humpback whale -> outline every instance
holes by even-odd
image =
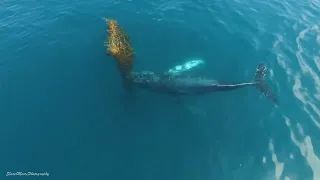
[[[279,104],[279,102],[277,98],[268,86],[265,81],[265,77],[267,73],[267,68],[264,63],[260,63],[257,67],[253,80],[249,82],[238,83],[232,84],[224,84],[212,79],[208,79],[203,77],[188,76],[183,74],[176,75],[171,73],[157,73],[149,71],[135,72],[132,73],[130,78],[134,86],[141,88],[164,93],[180,95],[201,95],[215,92],[224,91],[228,91],[246,87],[251,86],[256,87],[260,91],[268,98],[274,102],[274,103]]]

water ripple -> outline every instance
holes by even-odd
[[[276,154],[274,150],[274,146],[272,140],[270,140],[269,143],[269,149],[272,156],[272,160],[275,166],[275,176],[276,180],[280,180],[281,177],[283,172],[284,167],[284,163],[279,161]]]
[[[293,48],[289,49],[288,54],[283,52],[290,47],[288,40],[283,38],[280,34],[277,35],[277,39],[274,43],[274,47],[276,50],[276,54],[279,65],[285,70],[289,82],[293,79],[293,93],[298,100],[303,104],[301,108],[307,115],[315,127],[320,128],[320,116],[319,101],[315,100],[319,98],[320,86],[319,88],[320,82],[319,75],[313,67],[317,67],[316,59],[319,57],[312,50],[315,44],[310,45],[311,42],[316,40],[319,33],[319,27],[315,25],[299,32],[298,36],[296,38],[297,51],[295,53],[298,65],[302,72],[294,70],[296,65],[296,64],[291,58],[291,64],[288,55],[293,54]],[[285,116],[286,124],[291,132],[291,139],[297,147],[301,150],[301,154],[305,157],[314,174],[313,177],[314,180],[319,179],[320,168],[320,163],[319,158],[313,150],[311,136],[305,136],[301,124],[297,123],[300,136],[305,138],[303,142],[298,141],[291,128],[291,124],[289,118]],[[310,21],[305,14],[300,17],[304,20],[299,22],[304,24]],[[310,87],[310,83],[314,84],[315,91]],[[313,66],[310,60],[314,60],[315,66]],[[297,119],[297,121],[302,121],[303,119]]]
[[[243,57],[252,59],[247,61],[254,65],[253,59],[266,60],[270,67],[270,77],[273,83],[277,84],[283,95],[283,106],[269,113],[270,117],[277,113],[281,114],[282,122],[278,119],[263,123],[269,123],[273,125],[271,129],[275,129],[280,135],[273,137],[273,133],[266,129],[259,133],[266,133],[266,150],[271,156],[272,166],[268,166],[267,155],[263,154],[262,163],[273,173],[267,178],[285,179],[294,178],[295,174],[287,173],[289,167],[300,163],[296,160],[301,156],[307,162],[308,168],[313,172],[312,180],[320,179],[319,140],[320,118],[320,30],[319,14],[320,0],[302,1],[287,0],[281,1],[250,1],[246,0],[218,1],[201,0],[193,1],[189,0],[149,1],[122,1],[118,0],[103,2],[98,0],[78,2],[72,0],[69,5],[60,0],[56,1],[50,0],[45,3],[38,3],[26,1],[4,0],[0,2],[0,11],[4,17],[0,20],[0,40],[11,53],[7,58],[11,60],[14,55],[17,61],[23,61],[19,53],[25,50],[35,41],[35,37],[40,36],[38,43],[35,47],[42,46],[51,47],[55,45],[64,46],[61,39],[56,38],[61,36],[71,38],[74,31],[84,28],[79,16],[88,18],[92,16],[97,17],[113,16],[117,18],[127,20],[134,25],[131,30],[140,27],[136,24],[149,24],[143,20],[157,20],[155,26],[161,24],[159,31],[167,30],[171,31],[180,26],[194,36],[185,36],[187,46],[194,47],[191,41],[195,39],[200,40],[198,51],[202,54],[210,54],[214,58],[218,53],[225,54],[223,61],[235,66],[248,65],[240,61],[237,52],[245,50]],[[235,180],[241,174],[245,177],[244,172],[250,172],[250,168],[254,168],[254,158],[249,157],[248,163],[243,163],[237,172],[233,175]],[[215,41],[218,50],[205,46],[205,42]],[[229,173],[231,165],[224,161],[225,172]],[[54,29],[61,24],[64,30],[69,28],[70,32]],[[281,138],[289,138],[290,144],[282,143]],[[291,149],[286,152],[279,153],[280,149]],[[222,60],[213,62],[218,66]],[[191,108],[192,111],[198,112],[198,108]],[[158,31],[150,28],[146,31]],[[205,52],[204,48],[208,48],[210,52]],[[228,45],[222,44],[229,40]],[[232,58],[227,59],[232,52]],[[294,153],[296,148],[300,153]],[[101,31],[101,37],[105,33]],[[238,149],[235,145],[232,149]],[[141,18],[136,21],[135,17]],[[250,57],[248,54],[255,54]],[[290,148],[291,143],[294,149]],[[87,41],[91,41],[90,36]],[[124,15],[120,16],[121,11]],[[143,48],[151,50],[144,46]]]
[[[301,154],[307,161],[313,172],[313,180],[315,180],[320,179],[320,161],[319,157],[315,154],[310,136],[306,136],[302,127],[299,123],[298,125],[297,123],[298,133],[295,133],[291,126],[291,122],[289,118],[284,116],[286,123],[286,124],[290,131],[290,135],[291,139],[294,143],[300,150]],[[297,136],[303,137],[302,138],[303,140],[302,141],[298,140]]]

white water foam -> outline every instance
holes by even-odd
[[[296,56],[298,60],[299,64],[304,75],[309,75],[307,76],[311,77],[314,82],[315,87],[316,91],[315,93],[310,93],[318,100],[320,100],[320,79],[317,73],[316,72],[308,63],[303,57],[304,49],[302,45],[302,42],[307,34],[309,33],[315,35],[316,35],[316,41],[320,33],[320,26],[316,25],[312,26],[312,27],[305,29],[299,33],[298,37],[296,38],[296,42],[298,47],[298,51],[296,52]],[[312,95],[309,95],[307,90],[302,87],[301,84],[300,79],[300,75],[298,72],[294,79],[295,79],[296,83],[293,89],[294,93],[296,96],[303,104],[305,112],[309,115],[310,118],[316,126],[320,129],[320,110],[314,103],[314,101],[310,100]],[[318,56],[314,56],[316,57],[313,57],[315,63],[318,69],[319,72],[320,68],[320,66],[318,61],[316,60],[320,60]],[[310,111],[308,107],[310,107],[317,116],[318,117],[314,117]]]
[[[318,104],[320,99],[320,79],[317,73],[320,71],[320,50],[314,54],[306,53],[302,43],[315,41],[316,46],[313,50],[320,47],[320,26],[315,25],[313,26],[302,30],[296,38],[297,52],[295,52],[301,71],[293,71],[292,66],[286,56],[281,50],[279,46],[284,41],[281,35],[277,35],[277,39],[274,43],[273,46],[276,51],[277,60],[279,65],[284,69],[288,78],[288,82],[294,81],[292,90],[295,96],[302,104],[302,110],[306,113],[313,124],[320,129],[320,109]],[[313,180],[320,180],[320,162],[319,157],[314,153],[312,141],[310,136],[305,135],[303,127],[300,123],[295,124],[298,131],[297,133],[293,130],[290,119],[286,116],[284,116],[285,121],[290,133],[291,140],[300,150],[302,156],[303,156],[313,172]],[[276,178],[279,178],[279,171],[285,165],[278,162],[277,158],[273,151],[273,160],[276,166],[275,173]],[[302,77],[311,79],[315,88],[315,93],[305,86],[307,84]],[[294,159],[294,154],[290,153],[290,159]],[[272,150],[273,145],[269,143],[269,149]],[[303,121],[309,119],[297,119],[297,121]],[[285,176],[285,179],[290,179],[289,176]],[[309,82],[307,86],[311,86]],[[304,140],[299,141],[301,138]],[[313,62],[315,65],[313,68]],[[305,37],[308,36],[308,39]]]
[[[304,133],[304,131],[301,125],[298,122],[297,125],[298,133],[295,133],[292,127],[290,119],[288,117],[284,116],[285,122],[286,120],[286,125],[288,128],[290,132],[290,136],[292,141],[300,150],[302,156],[305,157],[306,160],[311,168],[313,172],[313,180],[319,180],[320,178],[320,161],[319,157],[317,157],[313,149],[312,141],[311,140],[310,136],[306,136]],[[299,141],[297,137],[297,136],[300,136],[304,139],[301,141]]]
[[[275,166],[275,176],[276,180],[280,180],[280,178],[281,178],[284,167],[284,163],[279,161],[276,154],[275,154],[274,150],[274,146],[272,140],[273,139],[270,139],[269,144],[269,149],[272,156],[272,160]]]

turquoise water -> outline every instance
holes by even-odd
[[[77,179],[140,180],[213,180],[261,180],[281,179],[302,180],[320,180],[320,51],[320,4],[319,0],[307,1],[239,1],[100,1],[41,1],[2,0],[0,4],[0,55],[0,104],[1,176],[5,177],[7,172],[49,172],[47,179],[71,180]],[[257,63],[265,62],[269,68],[268,83],[279,97],[281,106],[276,106],[252,87],[225,93],[219,93],[198,97],[187,97],[179,102],[165,95],[142,91],[137,92],[135,101],[130,100],[123,90],[114,60],[104,54],[103,42],[106,36],[104,17],[117,19],[129,35],[136,51],[135,70],[165,71],[189,59],[202,59],[206,63],[197,74],[229,82],[252,80]]]

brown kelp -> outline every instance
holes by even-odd
[[[129,37],[120,26],[117,22],[116,20],[110,19],[105,19],[105,20],[107,24],[107,30],[108,36],[105,42],[105,46],[107,47],[107,54],[113,56],[117,62],[119,70],[123,77],[123,78],[127,79],[130,75],[133,67],[134,61],[134,51],[130,43],[130,39]]]

